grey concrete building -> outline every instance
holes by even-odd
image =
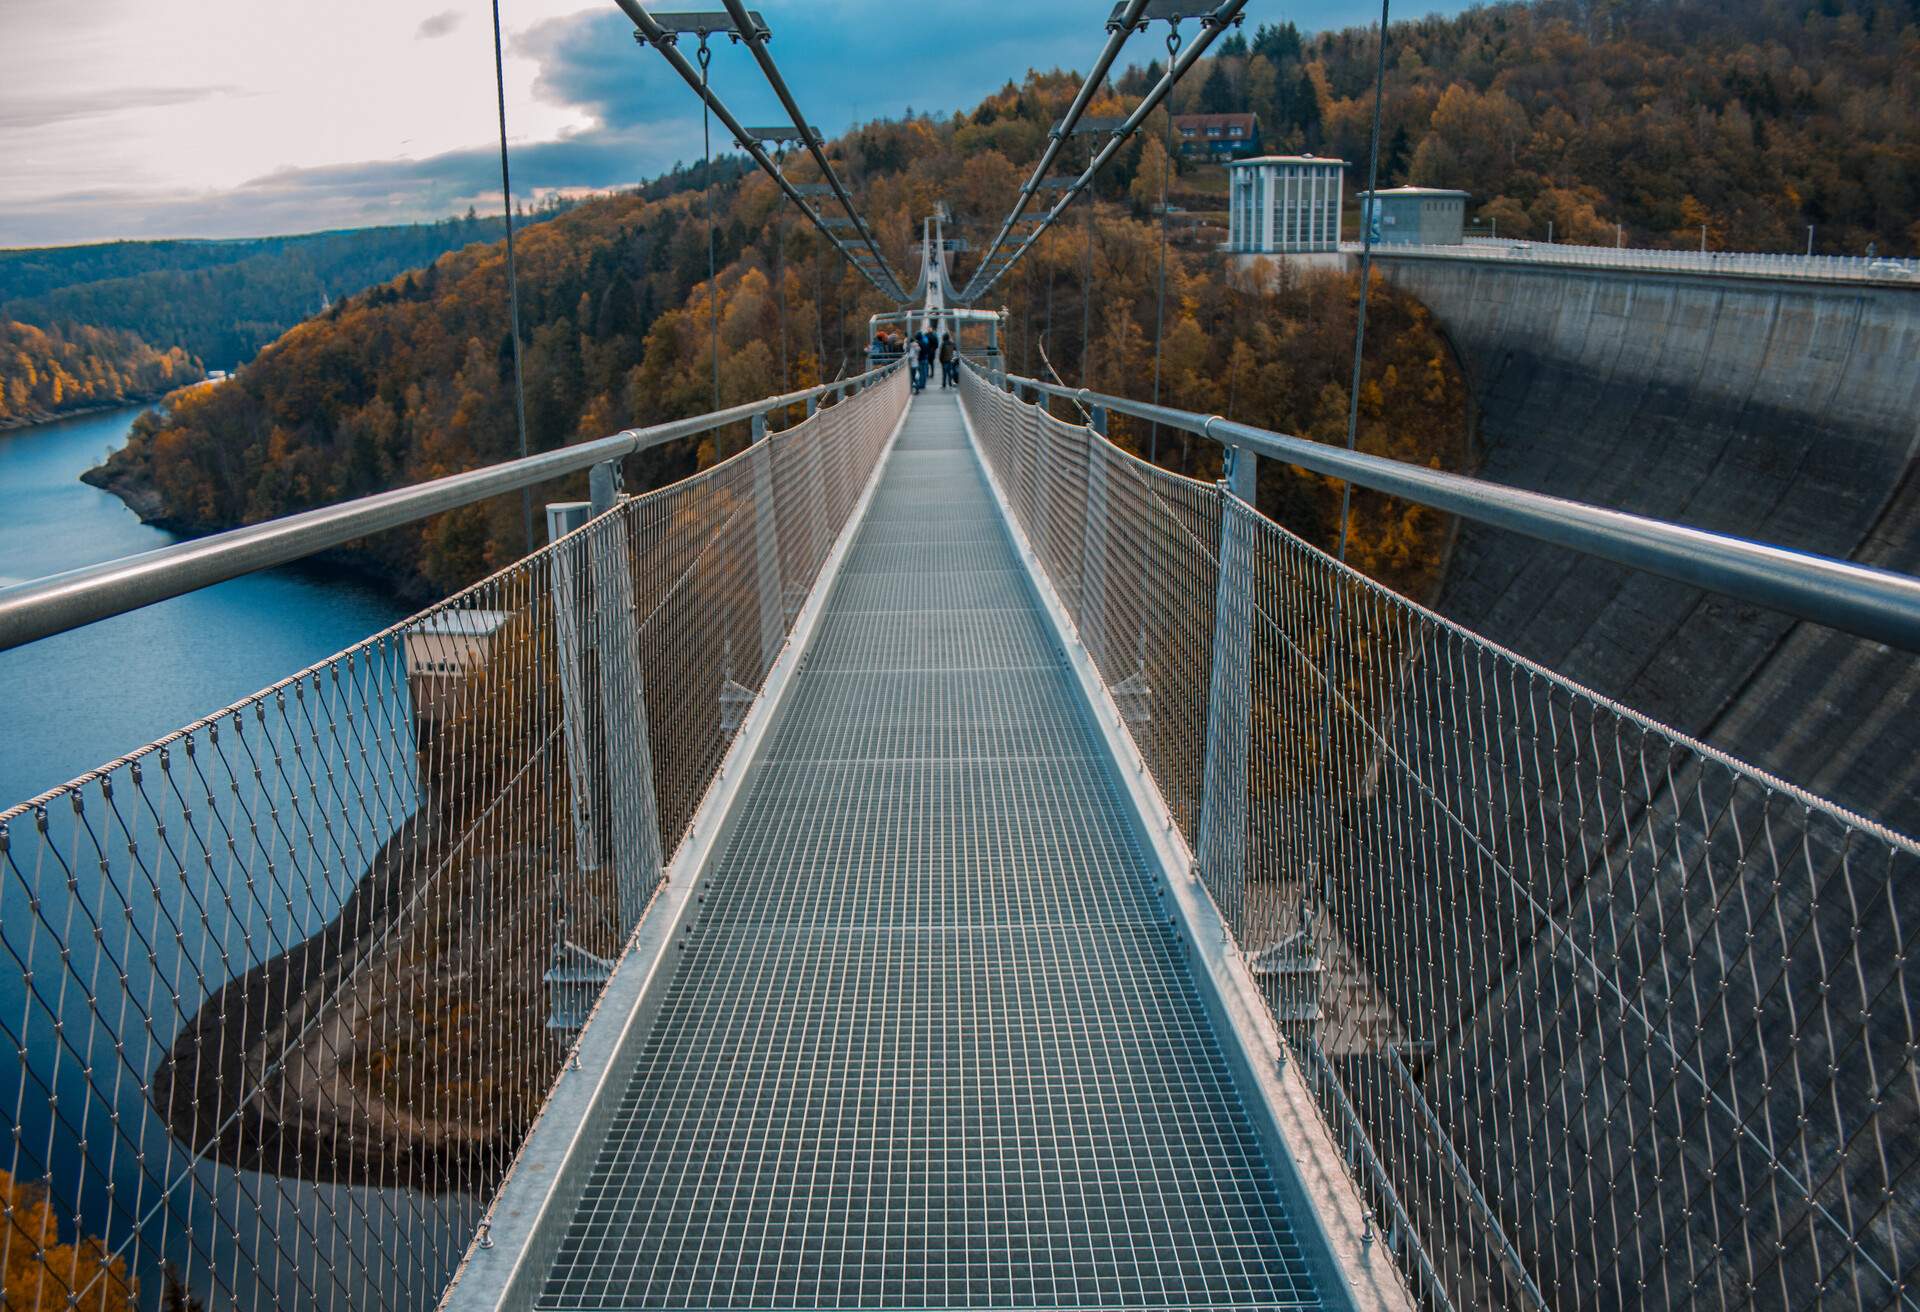
[[[1339,243],[1345,160],[1303,156],[1264,156],[1229,162],[1230,182],[1229,250],[1236,253],[1279,253],[1337,251]]]
[[[1377,244],[1457,245],[1462,243],[1467,192],[1447,189],[1405,186],[1359,193],[1364,221],[1373,225],[1373,241]]]

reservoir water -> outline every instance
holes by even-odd
[[[158,1308],[170,1275],[209,1308],[353,1307],[366,1289],[391,1309],[427,1308],[469,1233],[469,1201],[341,1182],[293,1157],[268,1169],[231,1169],[200,1144],[177,1139],[155,1104],[160,1058],[223,984],[328,927],[368,871],[364,860],[418,804],[410,783],[411,723],[404,677],[386,683],[380,807],[346,807],[327,787],[366,786],[369,767],[316,754],[313,736],[227,733],[224,759],[211,732],[198,735],[205,756],[176,750],[172,770],[150,755],[144,787],[123,767],[71,797],[17,823],[0,848],[0,1042],[23,1057],[0,1065],[1,1169],[19,1183],[53,1182],[75,1210],[61,1213],[62,1236],[96,1235],[127,1264],[143,1309]],[[332,569],[288,568],[245,577],[0,654],[0,812],[306,668],[401,619],[409,608],[358,578]],[[0,435],[0,581],[11,583],[167,545],[173,535],[144,526],[115,498],[78,481],[79,474],[124,440],[136,412],[128,409]],[[365,685],[350,684],[327,705],[372,722]],[[274,786],[311,764],[322,775],[299,795]],[[264,773],[247,774],[246,744],[265,747]],[[215,1088],[217,1098],[238,1097],[246,1086],[237,1078]],[[307,752],[284,767],[270,755],[277,748]],[[325,839],[301,841],[307,815]],[[427,1250],[447,1257],[396,1261]]]
[[[245,577],[0,654],[0,811],[28,799],[340,650],[404,616],[409,608],[356,576],[324,567],[299,565]],[[117,498],[79,481],[79,475],[123,443],[137,410],[128,408],[0,434],[0,586],[168,545],[176,536],[141,523]]]

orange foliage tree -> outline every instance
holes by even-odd
[[[19,1182],[8,1173],[0,1170],[0,1253],[4,1253],[4,1270],[0,1270],[0,1306],[12,1312],[79,1306],[94,1312],[136,1312],[139,1291],[122,1258],[110,1256],[101,1240],[84,1236],[62,1243],[59,1224],[43,1185]]]

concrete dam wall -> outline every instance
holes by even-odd
[[[1376,255],[1382,274],[1426,302],[1460,356],[1477,400],[1480,475],[1503,483],[1909,573],[1920,573],[1920,288],[1524,265],[1515,261]],[[1910,835],[1920,830],[1920,658],[1495,530],[1464,525],[1438,607],[1451,618],[1585,685]]]
[[[1406,1196],[1487,1306],[1526,1304],[1494,1233],[1549,1290],[1601,1308],[1692,1305],[1785,1306],[1848,1272],[1862,1306],[1891,1306],[1920,1240],[1920,1208],[1900,1182],[1920,1169],[1920,1109],[1886,1093],[1885,1070],[1909,1050],[1907,1012],[1864,982],[1884,983],[1920,922],[1920,882],[1820,810],[1603,712],[1549,705],[1537,735],[1500,720],[1501,669],[1468,663],[1461,686],[1487,689],[1485,706],[1435,680],[1392,727],[1409,744],[1468,743],[1460,758],[1435,755],[1425,777],[1474,841],[1403,820],[1389,794],[1356,800],[1352,833],[1393,839],[1356,857],[1366,898],[1329,908],[1419,1057],[1399,1084],[1421,1096],[1371,1109],[1381,1139],[1437,1145]],[[1503,483],[1915,574],[1920,562],[1920,289],[1694,276],[1383,255],[1380,268],[1430,307],[1463,362],[1478,403],[1479,473]],[[1920,835],[1920,657],[1497,531],[1464,524],[1437,605],[1450,618],[1584,685],[1895,829]],[[1487,1164],[1485,1202],[1467,1195],[1438,1164],[1444,1153]],[[1857,1150],[1838,1108],[1881,1107],[1871,1152]],[[1860,1026],[1860,1040],[1827,1047],[1812,1032],[1833,1015]],[[1392,1054],[1359,1053],[1381,1088],[1391,1088]],[[1504,897],[1547,914],[1517,918],[1490,903]],[[1474,928],[1501,926],[1499,951],[1485,951]],[[1518,1164],[1540,1174],[1508,1189]]]

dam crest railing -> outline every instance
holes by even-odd
[[[1373,256],[1477,260],[1529,265],[1823,281],[1853,282],[1894,287],[1920,288],[1920,259],[1876,256],[1844,256],[1790,253],[1633,248],[1541,241],[1525,237],[1466,236],[1457,244],[1428,244],[1377,240],[1372,247]],[[1352,256],[1362,253],[1362,242],[1342,241],[1339,250]]]
[[[1920,1089],[1905,942],[1915,921],[1920,847],[1555,676],[1367,580],[1255,512],[1254,459],[1271,457],[1920,649],[1920,583],[1360,456],[1220,420],[965,367],[961,403],[1014,522],[1093,662],[1291,1063],[1306,1081],[1411,1289],[1432,1306],[1777,1305],[1812,1289],[1822,1302],[1877,1308],[1913,1302]],[[831,553],[908,399],[900,366],[855,381],[612,438],[169,550],[164,557],[0,593],[0,641],[15,642],[454,505],[592,468],[596,506],[557,510],[555,542],[422,615],[0,817],[0,1032],[18,1051],[0,1256],[36,1274],[9,1306],[152,1305],[170,1281],[228,1307],[430,1305],[483,1229],[489,1207]],[[635,497],[617,497],[611,460],[723,424],[752,425],[740,451],[690,479]],[[1102,436],[1117,412],[1228,444],[1228,482],[1199,484],[1137,459]],[[1039,394],[1080,405],[1083,423],[1055,418]],[[765,418],[806,405],[806,420],[769,434]]]

